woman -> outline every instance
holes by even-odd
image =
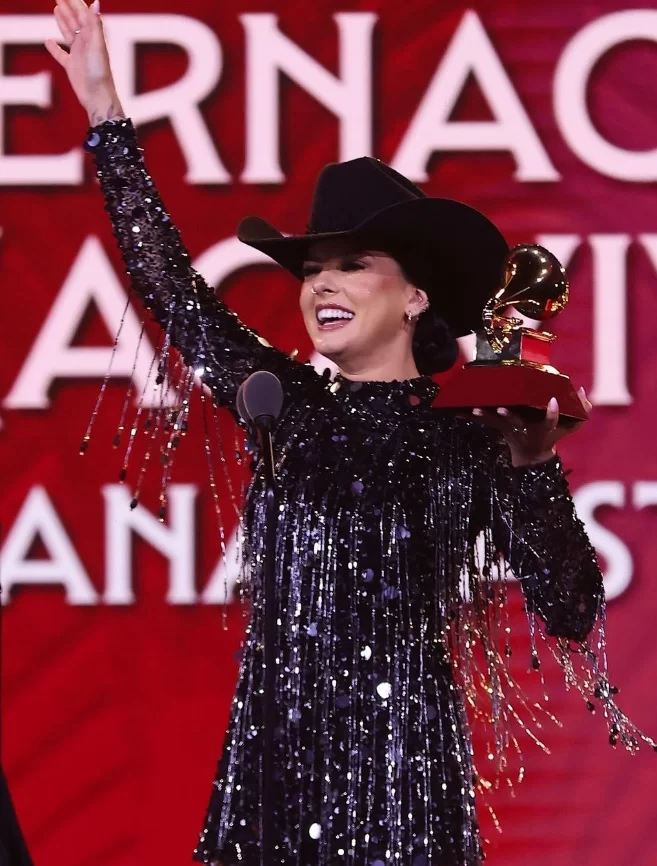
[[[334,382],[270,347],[236,319],[195,272],[144,166],[130,122],[124,118],[114,87],[97,10],[80,0],[58,0],[55,13],[68,52],[50,40],[47,50],[63,65],[92,125],[85,148],[93,155],[113,226],[134,287],[191,369],[200,368],[216,402],[233,408],[240,383],[256,368],[274,371],[284,386],[285,404],[275,437],[281,505],[277,546],[278,622],[276,680],[276,863],[321,866],[332,864],[475,866],[482,858],[474,801],[477,781],[464,703],[493,724],[496,746],[503,751],[515,688],[505,664],[504,582],[497,579],[500,553],[521,582],[530,616],[540,615],[569,676],[589,699],[602,701],[614,735],[633,748],[634,732],[614,705],[607,680],[586,640],[604,601],[596,557],[575,511],[554,445],[565,431],[557,427],[558,407],[553,400],[544,422],[527,425],[503,411],[462,419],[431,408],[437,389],[428,374],[448,368],[455,358],[455,338],[476,326],[484,301],[493,293],[508,247],[488,219],[459,203],[426,198],[413,184],[376,160],[364,159],[325,168],[317,184],[309,234],[287,239],[262,220],[250,217],[240,225],[239,237],[272,257],[302,280],[300,305],[315,348],[338,364]],[[228,734],[195,858],[203,863],[259,864],[262,738],[262,600],[263,477],[255,471],[244,516],[253,607]],[[476,709],[476,684],[482,685],[489,706]],[[571,648],[589,669],[577,679]]]

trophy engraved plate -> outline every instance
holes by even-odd
[[[556,336],[546,331],[528,327],[522,319],[506,314],[510,306],[521,315],[542,322],[554,317],[565,308],[569,297],[569,284],[564,268],[554,255],[539,245],[520,245],[511,250],[506,262],[503,285],[487,303],[482,311],[482,323],[476,334],[476,356],[444,384],[433,403],[435,407],[461,409],[504,407],[523,416],[529,421],[543,419],[550,399],[555,396],[559,404],[559,424],[570,426],[587,418],[579,397],[569,378],[550,364],[550,351]]]

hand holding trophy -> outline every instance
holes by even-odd
[[[503,408],[530,423],[545,419],[552,398],[556,398],[559,408],[558,425],[570,428],[588,417],[587,406],[568,378],[550,364],[550,349],[555,337],[552,333],[526,326],[521,319],[505,314],[511,305],[521,315],[541,322],[556,316],[568,304],[569,284],[564,268],[552,253],[539,245],[519,245],[512,249],[506,261],[503,285],[487,303],[482,312],[482,326],[476,333],[476,358],[445,383],[433,405],[443,408]]]

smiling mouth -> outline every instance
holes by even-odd
[[[338,329],[346,326],[356,315],[352,312],[341,308],[333,307],[325,307],[316,311],[316,317],[319,329],[323,331]]]

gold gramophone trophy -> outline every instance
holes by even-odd
[[[521,319],[504,314],[511,305],[521,315],[541,322],[556,316],[568,303],[569,285],[564,268],[553,254],[539,245],[518,245],[509,252],[505,267],[504,284],[487,303],[482,312],[482,326],[476,333],[476,357],[443,385],[433,405],[442,408],[482,408],[505,407],[530,421],[543,419],[550,398],[555,397],[559,405],[559,424],[569,426],[586,419],[586,414],[579,397],[569,378],[550,365],[550,349],[555,336],[550,333],[525,326]]]

